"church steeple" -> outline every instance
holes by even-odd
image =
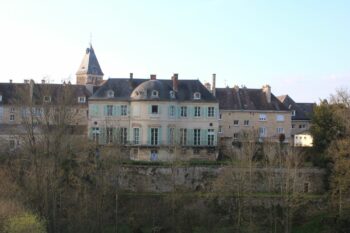
[[[80,66],[77,72],[76,73],[76,80],[77,84],[85,85],[87,84],[98,85],[102,82],[103,78],[103,73],[98,61],[91,43],[90,42],[90,47],[86,49],[86,52],[84,56]]]

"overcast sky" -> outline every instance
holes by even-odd
[[[158,78],[170,78],[173,73],[179,73],[179,78],[211,81],[212,73],[217,73],[217,87],[244,85],[250,88],[260,88],[265,84],[270,84],[275,95],[289,94],[297,102],[318,102],[319,98],[326,98],[339,87],[350,88],[350,1],[323,1],[293,0],[285,1],[277,0],[243,1],[225,0],[186,0],[182,1],[152,0],[99,1],[77,0],[42,1],[34,0],[0,0],[0,65],[1,71],[0,82],[6,82],[10,79],[20,83],[25,79],[33,79],[38,83],[44,76],[48,80],[59,83],[69,79],[75,84],[75,75],[92,35],[92,43],[106,79],[110,77],[127,77],[131,71],[135,77],[144,78],[156,73]]]

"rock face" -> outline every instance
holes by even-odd
[[[317,193],[324,193],[324,184],[323,182],[325,174],[324,170],[316,168],[303,168],[296,170],[291,170],[276,168],[271,169],[261,168],[255,168],[251,170],[244,168],[233,168],[229,166],[189,166],[183,167],[155,166],[127,166],[125,165],[119,168],[118,185],[121,190],[133,192],[170,192],[176,190],[186,191],[191,192],[195,191],[214,192],[219,192],[221,187],[225,184],[226,190],[234,190],[239,184],[244,193],[246,189],[257,193],[259,192],[278,193],[287,189],[292,189],[296,192]]]

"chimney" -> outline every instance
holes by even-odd
[[[9,80],[10,84],[12,84],[12,79]]]
[[[28,78],[27,80],[26,78],[24,81],[25,84],[28,84],[29,82]]]
[[[212,93],[215,97],[216,95],[216,76],[215,72],[212,76]]]
[[[151,80],[156,80],[156,75],[155,74],[151,74],[150,77]]]
[[[268,103],[271,103],[271,87],[267,84],[262,87],[262,91],[264,92]]]
[[[178,90],[178,74],[176,73],[174,73],[172,77],[173,85],[173,89],[176,93]]]
[[[129,76],[131,82],[133,79],[133,73],[130,73]]]
[[[32,103],[33,97],[33,92],[34,86],[34,82],[31,78],[30,82],[29,80],[27,80],[29,84],[30,89],[29,87],[29,90],[30,100]]]
[[[43,78],[41,81],[42,84],[45,84],[45,80]]]

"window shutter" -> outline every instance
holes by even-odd
[[[193,145],[194,143],[194,139],[193,141],[194,137],[194,130],[192,129],[187,129],[187,144],[189,145]]]
[[[88,137],[91,141],[93,137],[92,136],[92,128],[89,128]]]
[[[203,107],[204,111],[204,117],[208,117],[208,107],[206,106],[207,107]]]
[[[217,115],[217,109],[218,108],[214,107],[214,116],[216,119]]]
[[[214,129],[214,146],[218,145],[217,144],[217,133]]]
[[[152,112],[152,105],[148,105],[148,114],[151,114]]]
[[[151,128],[148,127],[147,141],[147,144],[150,145],[151,145]]]
[[[122,106],[118,105],[116,107],[116,116],[120,116],[121,114],[121,107]]]
[[[158,129],[158,145],[161,145],[162,144],[164,140],[162,138],[162,129],[160,126]]]
[[[117,128],[113,128],[113,142],[118,142],[118,137],[117,130],[118,132]]]
[[[168,108],[168,117],[171,117],[171,107],[173,106],[169,105]]]
[[[107,116],[107,105],[104,105],[104,116]]]
[[[162,105],[158,105],[158,113],[160,116],[161,112]]]
[[[181,117],[181,105],[180,107],[179,105],[177,110],[179,111],[177,111],[178,117]]]
[[[99,143],[100,144],[106,144],[106,143],[105,128],[100,128]]]
[[[200,131],[201,139],[200,145],[208,145],[208,131],[209,130],[205,129]]]
[[[113,105],[113,116],[116,116],[117,114],[117,106]]]
[[[167,144],[170,145],[171,144],[170,139],[170,127],[167,127]]]

